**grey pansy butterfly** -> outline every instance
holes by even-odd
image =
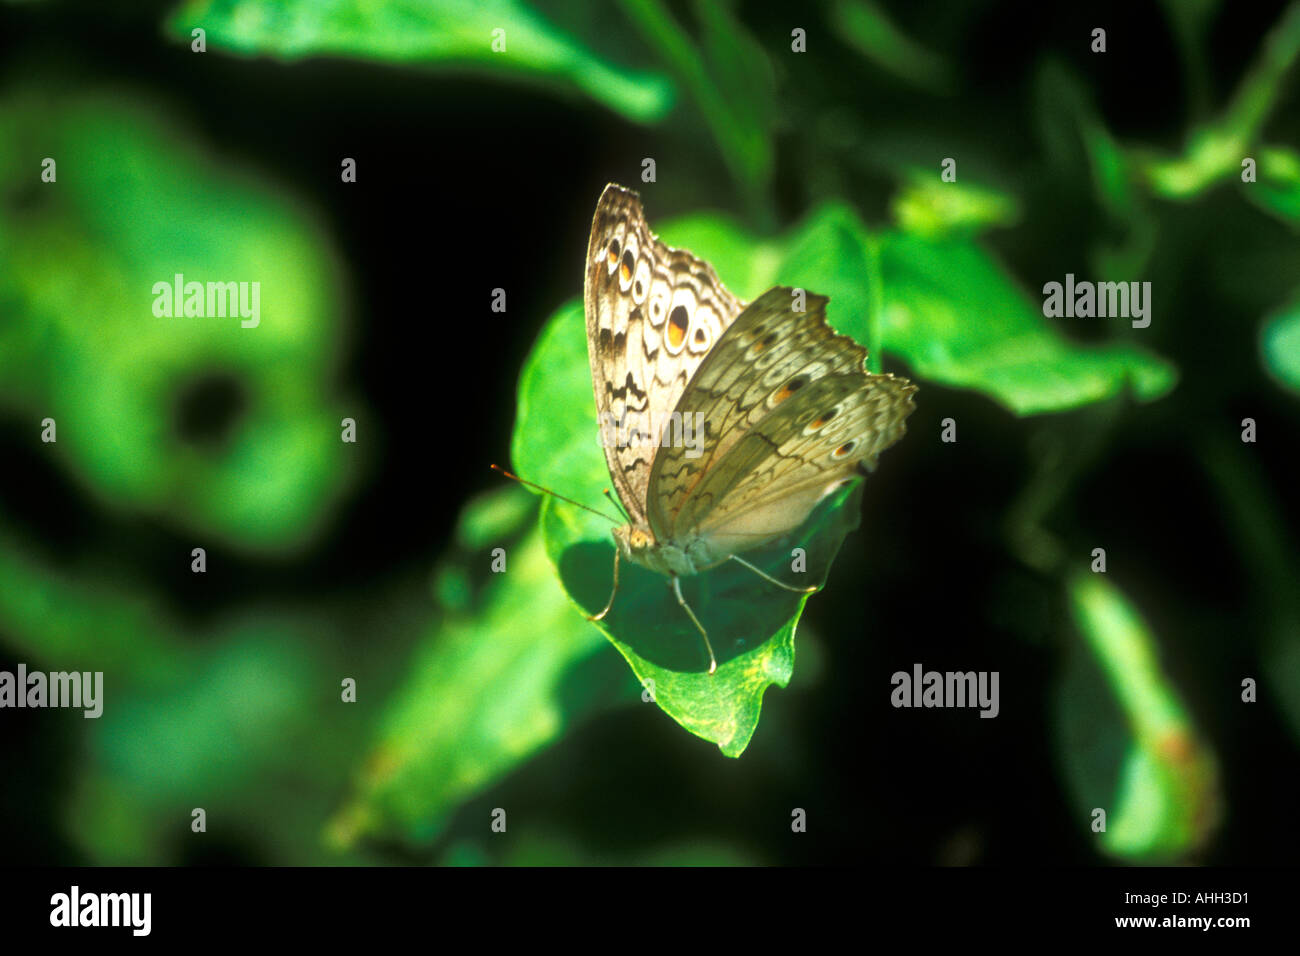
[[[687,251],[668,247],[649,232],[637,194],[612,183],[602,193],[594,215],[586,265],[585,308],[590,363],[604,449],[611,479],[629,523],[615,529],[614,591],[595,621],[607,615],[617,594],[619,556],[668,576],[677,600],[703,636],[713,673],[717,664],[707,632],[681,594],[678,578],[734,560],[772,583],[794,591],[813,591],[781,583],[739,556],[801,526],[819,500],[851,479],[861,465],[873,470],[879,454],[902,437],[916,387],[905,379],[865,372],[866,350],[827,326],[825,297],[776,286],[747,306],[725,289],[710,265]]]

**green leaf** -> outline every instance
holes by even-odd
[[[1091,92],[1079,76],[1055,60],[1047,60],[1035,79],[1035,111],[1053,182],[1073,182],[1086,178],[1091,185],[1094,201],[1109,219],[1105,238],[1096,240],[1091,258],[1092,272],[1107,276],[1125,276],[1144,273],[1157,239],[1157,225],[1147,195],[1136,187],[1142,173],[1141,165],[1116,141],[1104,123]]]
[[[6,652],[34,669],[102,671],[105,675],[102,717],[78,722],[78,769],[54,813],[81,857],[97,865],[156,865],[176,860],[177,821],[188,820],[196,788],[205,794],[202,804],[215,819],[239,820],[251,831],[276,833],[267,863],[327,862],[320,847],[319,826],[327,808],[313,794],[328,794],[343,782],[355,717],[324,694],[344,665],[355,675],[359,666],[353,654],[329,660],[330,648],[346,644],[318,611],[318,605],[269,611],[238,609],[198,628],[174,614],[171,604],[122,570],[120,553],[109,551],[99,560],[51,561],[33,542],[10,533],[0,515],[0,631]],[[387,605],[380,616],[386,619],[395,613]]]
[[[173,35],[189,43],[193,27],[205,28],[209,47],[247,56],[272,55],[291,60],[312,56],[332,56],[482,71],[536,81],[561,82],[635,122],[650,123],[663,118],[671,108],[674,96],[672,84],[663,74],[637,71],[606,62],[525,4],[514,0],[393,0],[378,4],[355,0],[189,0],[170,17],[167,25]],[[494,30],[504,30],[504,52],[493,51]]]
[[[1300,228],[1300,155],[1288,148],[1262,148],[1258,155],[1257,182],[1241,184],[1239,188],[1243,195],[1259,208],[1283,221],[1294,229]]]
[[[1206,47],[1214,19],[1221,7],[1221,0],[1161,0],[1160,4],[1169,23],[1175,41],[1178,45],[1183,68],[1183,81],[1192,114],[1199,115],[1207,109],[1210,97],[1210,77],[1212,73],[1207,64]]]
[[[701,49],[718,98],[701,102],[702,109],[711,106],[717,114],[707,117],[712,124],[725,124],[726,130],[719,135],[731,161],[739,167],[742,180],[764,190],[771,181],[775,159],[775,149],[771,138],[775,115],[775,79],[767,51],[732,14],[727,5],[706,0],[697,0],[695,7],[701,23]]]
[[[1264,365],[1279,383],[1300,395],[1300,299],[1297,299],[1275,315],[1266,320],[1261,329],[1260,346]]]
[[[1176,383],[1176,372],[1166,361],[1137,346],[1114,344],[1088,346],[1071,343],[1050,326],[1047,319],[993,258],[974,243],[961,240],[935,241],[913,236],[889,235],[883,239],[881,257],[884,294],[883,339],[885,350],[906,358],[917,378],[976,389],[1021,416],[1056,411],[1105,400],[1130,387],[1138,400],[1149,401],[1165,396]]]
[[[708,631],[719,664],[716,674],[707,674],[708,657],[700,635],[672,594],[668,578],[625,561],[621,565],[619,589],[612,610],[599,625],[661,708],[685,729],[718,745],[725,755],[735,757],[744,752],[758,724],[763,693],[770,684],[786,687],[794,670],[794,631],[809,595],[792,593],[762,580],[752,570],[729,564],[680,581],[684,596]],[[559,501],[543,506],[543,527],[549,554],[570,594],[587,614],[601,610],[609,596],[614,549],[608,525]],[[846,533],[857,527],[860,483],[822,502],[804,527],[745,557],[770,576],[806,586],[822,585]],[[791,570],[793,548],[805,549],[808,571],[795,575]]]
[[[534,526],[521,536],[496,540],[506,551],[506,571],[488,575],[477,606],[454,609],[441,621],[430,626],[420,644],[406,680],[387,703],[379,735],[353,795],[331,823],[327,833],[335,846],[350,846],[360,837],[394,838],[424,846],[440,837],[453,811],[560,736],[572,724],[610,702],[633,699],[635,685],[594,655],[605,646],[599,632],[578,614],[557,583],[538,532]],[[461,526],[484,521],[498,526],[501,513],[513,513],[528,494],[512,487],[468,508]],[[486,570],[492,557],[478,554],[471,560]],[[453,560],[467,572],[468,557]]]
[[[719,664],[717,674],[706,674],[708,659],[697,631],[670,591],[668,578],[623,561],[615,606],[600,625],[642,682],[653,680],[653,696],[660,707],[687,730],[715,743],[730,757],[743,753],[757,725],[763,692],[772,683],[785,687],[793,671],[793,632],[808,596],[779,589],[740,565],[728,565],[682,580],[683,594],[708,630]],[[513,460],[521,475],[594,507],[601,506],[600,492],[610,481],[598,439],[594,399],[587,363],[585,325],[579,302],[564,306],[546,326],[525,365],[519,389],[519,409],[513,444]],[[542,524],[547,550],[569,594],[585,614],[602,609],[611,591],[614,548],[610,523],[556,499],[543,503]],[[745,558],[777,579],[806,586],[822,583],[845,534],[857,525],[857,486],[845,489],[823,502],[802,528]],[[797,574],[790,570],[793,547],[806,549],[807,571]]]
[[[840,39],[886,72],[918,87],[938,92],[946,92],[952,89],[954,79],[952,71],[944,59],[910,38],[898,28],[878,4],[864,0],[835,0],[829,11],[829,24]]]
[[[1088,88],[1079,76],[1057,61],[1048,59],[1035,77],[1034,88],[1037,118],[1048,159],[1057,174],[1076,175],[1084,171],[1081,167],[1085,163],[1097,203],[1119,221],[1127,220],[1133,215],[1134,199],[1127,158],[1105,126]]]
[[[952,234],[973,234],[991,226],[1005,226],[1013,224],[1019,217],[1018,204],[1014,198],[1003,192],[965,182],[944,182],[932,174],[914,169],[909,171],[904,186],[891,202],[891,211],[902,232],[937,238]]]
[[[1262,48],[1247,74],[1239,83],[1229,106],[1214,124],[1196,129],[1190,136],[1184,154],[1176,157],[1151,157],[1145,161],[1145,175],[1153,191],[1168,198],[1178,200],[1194,197],[1216,182],[1240,172],[1241,159],[1249,155],[1270,115],[1277,107],[1289,85],[1289,76],[1300,56],[1300,4],[1291,4],[1266,37]]]
[[[905,360],[917,379],[976,389],[1020,415],[1058,411],[1110,398],[1130,386],[1139,400],[1153,400],[1171,391],[1177,376],[1171,364],[1138,347],[1116,344],[1089,346],[1072,344],[1059,334],[1002,267],[970,237],[932,238],[889,232],[874,238],[848,206],[827,204],[781,242],[758,242],[724,218],[697,216],[663,227],[664,240],[685,247],[715,264],[725,284],[749,300],[776,284],[787,284],[830,296],[828,319],[837,330],[869,345],[873,342],[869,249],[873,238],[878,242],[881,273],[880,339],[886,352]]]
[[[281,551],[303,544],[321,527],[352,476],[357,453],[337,439],[340,419],[360,409],[331,388],[340,348],[339,264],[314,219],[285,197],[282,188],[219,165],[195,146],[193,133],[169,121],[156,105],[110,97],[49,94],[12,97],[0,106],[0,281],[0,353],[7,357],[0,383],[0,409],[35,426],[47,415],[57,423],[57,441],[43,447],[97,498],[123,511],[151,514],[252,550]],[[246,282],[260,291],[260,317],[255,327],[244,327],[241,316],[155,316],[155,283],[171,283],[179,272],[189,282]],[[228,427],[209,435],[186,435],[177,426],[189,398],[214,392],[233,409]],[[57,181],[43,184],[34,178],[45,156],[57,157]]]
[[[1246,638],[1260,642],[1261,671],[1267,675],[1271,696],[1288,722],[1293,736],[1300,741],[1300,640],[1300,597],[1294,583],[1300,579],[1300,555],[1296,554],[1295,537],[1289,524],[1277,518],[1286,510],[1278,495],[1287,493],[1266,475],[1267,469],[1251,445],[1241,442],[1237,436],[1220,430],[1203,433],[1192,452],[1204,469],[1208,483],[1220,500],[1224,524],[1234,537],[1243,572],[1250,586],[1244,600],[1258,624]]]
[[[193,653],[180,633],[181,625],[156,598],[106,574],[105,569],[83,564],[70,571],[55,564],[10,530],[6,521],[0,520],[0,631],[7,648],[35,663],[66,665],[74,661],[79,668],[112,672],[123,685],[138,682],[166,685],[179,680]]]
[[[1216,757],[1196,732],[1176,692],[1160,668],[1154,636],[1136,609],[1102,574],[1075,572],[1068,585],[1072,613],[1090,654],[1073,647],[1058,700],[1067,770],[1081,819],[1089,819],[1094,807],[1107,810],[1107,829],[1099,836],[1103,852],[1132,861],[1150,863],[1180,861],[1205,845],[1220,820],[1222,803]]]

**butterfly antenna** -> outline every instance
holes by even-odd
[[[602,491],[604,495],[624,517],[626,523],[631,524],[631,520],[626,511],[621,504],[611,493],[610,489],[607,488]]]
[[[492,469],[499,472],[508,478],[526,486],[531,487],[610,521],[617,525],[623,523],[616,519],[607,514],[576,501],[535,483],[519,477],[495,464],[490,464]]]

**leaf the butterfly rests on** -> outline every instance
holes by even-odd
[[[589,357],[602,440],[610,476],[630,523],[615,530],[614,594],[595,620],[608,614],[616,597],[619,556],[668,576],[678,604],[703,635],[711,674],[717,666],[706,629],[681,594],[678,580],[734,559],[761,579],[792,591],[814,590],[777,581],[740,556],[800,527],[823,498],[850,482],[861,466],[873,469],[880,452],[901,438],[916,386],[891,375],[871,375],[864,370],[865,351],[826,325],[826,298],[775,287],[747,307],[728,292],[707,263],[685,251],[668,247],[651,234],[636,194],[610,183],[601,196],[593,220],[586,266],[585,307]]]

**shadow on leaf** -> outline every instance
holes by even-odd
[[[806,595],[782,589],[733,561],[681,580],[683,596],[707,629],[722,673],[728,662],[757,650],[796,622]],[[709,659],[700,635],[674,597],[669,578],[625,560],[621,562],[619,588],[611,611],[600,624],[607,635],[642,659],[665,671],[705,673]],[[745,553],[745,559],[773,578],[798,587],[822,586],[845,535],[858,526],[861,480],[823,500],[801,527],[753,552]],[[557,563],[565,588],[589,614],[604,607],[612,583],[613,543],[582,539],[562,549]],[[802,559],[795,554],[796,547],[804,551]]]

